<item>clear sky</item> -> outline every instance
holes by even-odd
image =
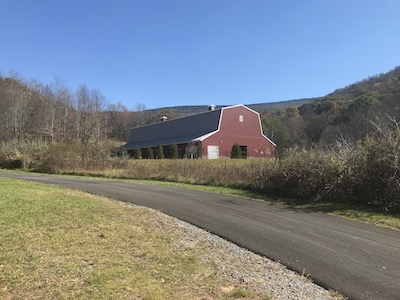
[[[349,84],[392,69],[400,64],[400,0],[165,0],[0,0],[0,69],[5,77],[11,70],[27,80],[38,79],[46,83],[53,83],[55,76],[62,79],[66,86],[75,91],[80,84],[86,84],[89,88],[101,90],[110,103],[120,102],[132,110],[138,102],[149,108],[184,105],[230,104],[247,104],[323,96]]]

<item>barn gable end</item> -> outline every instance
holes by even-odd
[[[226,157],[230,157],[232,145],[236,143],[241,145],[243,157],[269,157],[274,154],[276,145],[263,134],[260,117],[258,113],[243,105],[238,105],[222,108],[218,130],[214,132],[204,136],[199,139],[202,143],[203,157],[213,158]]]

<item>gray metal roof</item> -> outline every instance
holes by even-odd
[[[156,123],[130,129],[130,135],[129,133],[128,143],[124,146],[128,150],[133,149],[136,147],[142,148],[153,147],[160,145],[167,145],[185,143],[198,139],[200,137],[215,131],[218,129],[221,112],[221,108],[215,110],[207,111],[203,113]]]

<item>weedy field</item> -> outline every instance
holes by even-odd
[[[250,299],[262,297],[237,286],[225,293],[221,287],[233,285],[220,278],[213,269],[201,262],[200,257],[207,251],[198,246],[194,249],[176,249],[177,237],[160,225],[154,212],[74,190],[28,182],[0,178],[0,299],[231,299],[239,297]]]

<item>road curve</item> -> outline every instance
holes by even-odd
[[[277,261],[300,273],[308,274],[318,284],[326,288],[336,290],[352,299],[391,299],[400,299],[400,232],[301,209],[294,208],[262,201],[251,200],[233,196],[225,196],[211,193],[161,186],[67,178],[63,177],[8,173],[1,172],[0,177],[15,178],[59,185],[153,208],[205,229],[252,251]]]

